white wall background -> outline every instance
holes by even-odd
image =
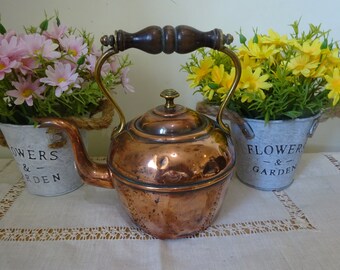
[[[205,32],[220,27],[224,32],[233,34],[241,28],[244,34],[251,34],[253,28],[258,28],[260,32],[266,32],[270,27],[283,34],[290,31],[289,24],[301,17],[301,27],[307,29],[309,23],[317,24],[321,23],[324,29],[332,29],[332,37],[336,40],[340,40],[340,23],[339,19],[340,1],[330,0],[242,0],[234,1],[212,0],[208,1],[200,0],[59,0],[0,0],[0,11],[2,23],[8,28],[21,32],[24,25],[37,25],[44,19],[44,10],[51,16],[57,9],[63,23],[72,26],[85,29],[94,33],[99,43],[100,37],[105,34],[113,34],[115,30],[122,29],[128,32],[135,32],[149,25],[157,25],[162,26],[169,25],[176,26],[182,24],[190,25]],[[202,98],[198,95],[193,95],[185,80],[186,74],[179,71],[180,67],[187,59],[188,55],[180,55],[176,54],[168,55],[151,55],[135,50],[127,51],[134,63],[130,75],[131,82],[136,87],[136,93],[127,95],[120,91],[116,97],[129,120],[158,105],[163,102],[159,96],[160,91],[167,88],[175,88],[181,93],[181,97],[176,102],[195,109],[195,103]],[[312,139],[307,142],[306,151],[340,151],[340,119],[333,119],[320,124]],[[104,155],[109,142],[110,130],[104,130],[90,133],[89,150],[92,155]],[[0,151],[0,157],[9,156],[9,151],[1,146]]]

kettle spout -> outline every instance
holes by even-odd
[[[52,127],[59,128],[66,132],[70,140],[75,158],[76,167],[80,176],[85,183],[96,186],[107,188],[114,188],[110,173],[107,165],[94,162],[90,159],[86,150],[78,128],[74,125],[72,121],[63,119],[55,118],[43,118],[38,120],[39,122],[39,128],[47,128]]]

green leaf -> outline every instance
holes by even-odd
[[[39,26],[42,32],[47,30],[48,28],[48,23],[49,23],[48,19],[45,19]]]
[[[60,26],[61,22],[58,16],[57,15],[56,20],[57,26]]]
[[[85,63],[86,56],[84,55],[82,55],[77,61],[77,65],[79,66]]]
[[[210,89],[218,89],[219,87],[219,85],[214,83],[210,83],[209,81],[208,85]]]
[[[2,34],[2,35],[6,33],[7,32],[5,28],[1,22],[0,24],[0,34]]]
[[[264,121],[265,119],[265,122],[269,122],[270,120],[270,115],[268,111],[265,113]]]
[[[245,44],[247,40],[247,38],[243,35],[241,31],[240,30],[239,36],[239,40],[241,44]]]
[[[213,97],[215,92],[212,90],[209,91],[208,99],[211,100],[212,100]]]
[[[326,49],[328,46],[328,42],[327,37],[323,42],[321,46],[321,49]]]
[[[301,112],[295,111],[289,111],[285,113],[284,114],[284,115],[292,119],[298,118],[301,114]]]

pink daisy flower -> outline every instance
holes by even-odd
[[[39,65],[38,61],[32,58],[22,58],[20,61],[20,68],[19,66],[20,72],[24,75],[25,75],[29,73],[32,73],[34,70],[35,69],[39,67]]]
[[[128,71],[129,73],[129,68],[127,67],[125,68],[123,68],[121,74],[121,82],[124,89],[126,93],[129,92],[135,92],[135,91],[133,86],[129,84],[129,78],[127,76]]]
[[[36,56],[40,56],[47,59],[53,59],[58,58],[61,56],[60,52],[56,51],[59,45],[55,43],[50,39],[46,39],[46,37],[38,34],[31,34],[29,35],[24,35],[21,39],[21,46],[25,49],[26,49],[29,55]]]
[[[53,27],[50,31],[44,31],[43,35],[47,37],[48,38],[54,39],[60,41],[62,37],[63,37],[67,30],[67,26],[63,25],[59,25],[59,26],[55,23],[54,22]]]
[[[91,54],[86,57],[86,67],[91,73],[92,74],[93,74],[95,70],[96,60],[97,62],[97,57],[94,55]]]
[[[91,73],[92,74],[94,74],[95,70],[96,63],[97,61],[97,57],[94,55],[91,54],[86,57],[86,63],[85,61],[86,67]],[[101,74],[102,76],[106,76],[108,72],[109,72],[111,68],[109,63],[104,63],[101,70]]]
[[[19,81],[17,82],[12,82],[12,85],[17,89],[8,91],[5,93],[9,96],[17,98],[16,99],[13,104],[19,105],[23,104],[25,101],[28,106],[33,106],[33,98],[44,98],[41,94],[45,91],[45,87],[39,83],[39,79],[38,79],[33,82],[32,81],[30,76],[26,77],[28,78],[20,78],[19,76]]]
[[[19,40],[16,36],[12,36],[8,38],[4,38],[0,43],[0,57],[6,57],[10,59],[11,60],[18,60],[23,56],[24,52],[24,51],[19,45]]]
[[[111,62],[110,60],[110,65],[111,71],[115,74],[118,70],[120,66],[119,59],[118,61],[117,57],[114,56],[110,58]]]
[[[82,55],[86,55],[88,51],[88,48],[86,43],[84,43],[84,41],[82,37],[70,36],[68,37],[63,37],[60,41],[61,46],[71,57],[71,58],[76,60],[77,61]]]
[[[0,42],[5,39],[8,41],[9,41],[12,36],[16,36],[17,35],[15,31],[14,30],[10,30],[8,31],[4,34],[0,34]]]
[[[95,44],[93,44],[91,48],[91,54],[95,55],[98,59],[102,54],[102,51],[101,50],[97,48]]]
[[[16,61],[12,61],[7,57],[1,57],[0,60],[0,80],[3,80],[5,76],[6,73],[10,73],[12,70],[13,67],[14,69],[17,65],[17,63]]]
[[[52,86],[57,86],[56,90],[55,91],[55,96],[60,97],[62,93],[72,88],[80,88],[80,85],[77,83],[78,73],[75,72],[75,68],[72,69],[70,64],[64,64],[60,62],[57,62],[54,69],[52,66],[48,66],[46,72],[47,77],[42,78],[41,77],[40,82],[45,83]]]

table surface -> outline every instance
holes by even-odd
[[[75,191],[65,195],[54,197],[42,197],[29,194],[14,161],[10,159],[0,159],[0,269],[50,269],[191,269],[271,269],[340,269],[340,153],[309,153],[302,156],[293,184],[283,191],[275,192],[261,191],[245,186],[234,176],[218,217],[212,226],[205,231],[191,238],[175,240],[157,240],[144,233],[131,222],[118,202],[116,191],[84,185]]]

